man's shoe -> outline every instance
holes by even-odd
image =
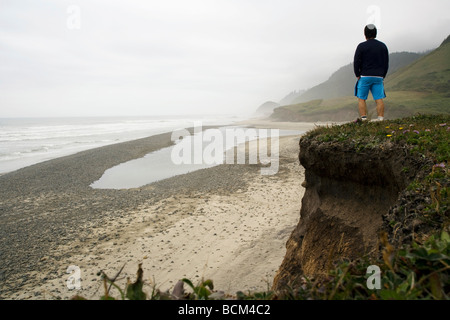
[[[371,120],[374,122],[384,121],[384,117],[379,116],[377,119]]]

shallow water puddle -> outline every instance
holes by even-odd
[[[243,133],[247,134],[244,141],[254,141],[259,138],[262,139],[275,134],[274,131],[263,129],[239,128],[235,127],[222,127],[217,129],[211,129],[190,135],[186,135],[183,139],[175,141],[175,145],[168,147],[159,150],[148,154],[142,158],[132,160],[121,164],[106,170],[101,178],[93,183],[91,187],[97,189],[123,189],[138,188],[151,183],[202,169],[210,168],[225,163],[229,163],[225,157],[226,151],[239,145],[239,139],[232,139],[231,144],[227,139],[227,130],[240,130],[241,135]],[[276,130],[276,134],[280,136],[299,135],[305,133],[301,131],[291,130]],[[206,139],[204,133],[209,131],[215,134]],[[183,163],[179,163],[181,159],[188,160]],[[183,150],[183,146],[188,147]]]

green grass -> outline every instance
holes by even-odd
[[[281,107],[277,109],[272,116],[273,119],[284,121],[349,121],[358,117],[357,98],[352,96],[348,96],[326,100],[315,100],[303,103]],[[436,93],[413,91],[387,91],[387,97],[384,101],[386,119],[395,119],[413,116],[418,113],[429,114],[445,114],[450,115],[450,95],[447,93]],[[367,103],[369,114],[375,117],[375,104],[369,96]]]
[[[450,43],[443,43],[440,47],[406,67],[391,75],[386,81],[386,90],[401,91],[416,91],[434,93],[440,93],[447,94],[450,90],[450,67],[448,62],[450,55]]]
[[[323,142],[327,142],[331,141],[342,142],[354,147],[355,151],[359,151],[363,148],[369,148],[380,147],[383,143],[392,142],[399,144],[405,144],[411,147],[413,152],[420,153],[420,155],[431,159],[436,163],[450,160],[450,116],[446,115],[419,115],[411,117],[397,119],[388,121],[372,122],[365,123],[360,121],[351,122],[343,125],[336,125],[325,127],[319,127],[308,133],[303,139],[316,139]]]

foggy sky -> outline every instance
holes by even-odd
[[[0,0],[0,117],[69,116],[171,115],[176,114],[239,114],[252,112],[266,100],[278,101],[293,90],[306,89],[325,81],[337,68],[352,62],[355,47],[364,40],[363,29],[367,23],[375,22],[379,29],[378,39],[386,43],[390,52],[407,51],[417,52],[435,48],[450,34],[450,0],[355,1],[241,0],[107,0]]]

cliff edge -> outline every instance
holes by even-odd
[[[420,233],[429,232],[429,225],[417,218],[417,208],[429,206],[432,201],[428,195],[418,192],[411,192],[407,187],[414,181],[419,181],[431,172],[434,163],[438,161],[424,151],[417,153],[417,146],[409,140],[420,135],[427,136],[432,130],[423,128],[423,132],[409,130],[405,132],[404,127],[413,128],[415,119],[404,119],[394,123],[347,124],[337,129],[319,128],[305,135],[300,141],[299,162],[305,169],[305,194],[302,200],[299,223],[292,233],[286,245],[287,252],[273,283],[273,290],[300,286],[303,277],[318,278],[325,276],[334,262],[340,259],[355,259],[378,252],[380,231],[387,231],[391,243],[409,241]],[[436,131],[440,130],[448,137],[448,129],[437,126]]]

